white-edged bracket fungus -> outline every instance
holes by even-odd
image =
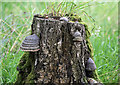
[[[35,34],[31,35],[30,35],[26,37],[22,43],[21,48],[20,46],[21,50],[25,51],[34,52],[39,50],[39,37]]]
[[[60,20],[62,24],[65,24],[70,21],[69,20],[67,17],[61,17]]]
[[[88,78],[88,82],[92,85],[99,82],[97,82],[97,81],[92,78]]]
[[[69,21],[67,17],[62,17],[61,16],[60,21],[63,21],[68,22]]]
[[[89,85],[104,85],[98,81],[97,81],[92,78],[88,78],[88,82],[89,84],[87,85],[91,84]]]
[[[96,66],[94,62],[91,58],[89,58],[86,63],[86,68],[84,68],[88,71],[92,71],[96,70]]]
[[[74,42],[82,42],[82,40],[81,33],[77,30],[73,35],[74,38],[73,39]]]

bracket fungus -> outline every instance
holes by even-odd
[[[68,22],[69,21],[67,17],[62,17],[61,16],[60,21],[63,21]]]
[[[70,20],[66,17],[61,17],[60,20],[63,25],[68,23],[69,21]]]
[[[88,82],[92,85],[95,83],[99,83],[97,81],[92,78],[88,78]]]
[[[34,52],[39,50],[39,37],[35,34],[31,35],[30,35],[26,37],[22,43],[21,48],[20,46],[21,50],[26,51]]]
[[[61,26],[62,28],[62,26],[65,27],[66,27],[66,26],[69,21],[70,20],[66,17],[62,17],[58,20],[60,20]]]
[[[73,39],[74,42],[82,42],[82,38],[81,33],[77,30],[73,35],[74,38]]]
[[[96,66],[94,62],[91,58],[89,58],[86,63],[86,68],[84,68],[88,71],[92,71],[96,70]]]

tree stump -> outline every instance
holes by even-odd
[[[34,16],[32,25],[31,26],[32,30],[32,34],[36,34],[40,39],[39,46],[40,46],[40,50],[36,52],[25,52],[25,53],[21,59],[17,69],[19,72],[17,79],[15,83],[21,83],[25,84],[30,83],[38,83],[42,84],[47,83],[55,84],[56,85],[61,83],[72,84],[88,84],[92,85],[91,82],[92,81],[96,80],[97,81],[92,83],[99,83],[99,82],[96,71],[86,71],[86,64],[87,60],[91,57],[93,59],[92,54],[91,56],[91,51],[88,40],[88,35],[89,33],[85,24],[82,24],[78,22],[73,22],[59,21],[60,17],[52,17],[45,19],[47,18],[36,16]],[[74,40],[74,36],[76,32],[79,32],[81,37],[80,41],[76,41]],[[92,80],[89,79],[94,79]]]

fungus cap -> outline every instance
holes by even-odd
[[[88,71],[92,71],[96,70],[96,66],[94,62],[91,58],[89,58],[86,63],[86,68],[84,68]]]
[[[68,22],[70,20],[66,17],[62,17],[61,16],[60,21],[63,21]]]
[[[81,42],[82,40],[81,33],[78,31],[76,31],[73,35],[74,38],[73,39],[74,42]]]
[[[28,36],[24,39],[20,48],[22,49],[20,50],[27,51],[31,51],[32,52],[40,50],[39,49],[39,37],[35,34],[31,35]]]
[[[77,37],[81,36],[81,33],[77,30],[73,35],[73,37]]]

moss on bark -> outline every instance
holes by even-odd
[[[86,43],[88,47],[88,49],[90,52],[90,56],[94,61],[94,56],[93,58],[94,55],[93,48],[89,38],[90,38],[91,34],[86,23],[84,22],[80,22],[80,24],[83,24],[85,28],[86,36]],[[93,78],[98,81],[101,82],[98,75],[97,70],[96,70],[92,72],[91,73],[91,78]],[[90,72],[89,71],[89,73],[90,73]]]
[[[19,65],[18,63],[17,70],[19,71],[16,82],[15,81],[16,85],[18,83],[26,84],[24,83],[34,83],[35,74],[34,73],[34,55],[31,55],[35,53],[33,53],[25,52],[21,59]]]

